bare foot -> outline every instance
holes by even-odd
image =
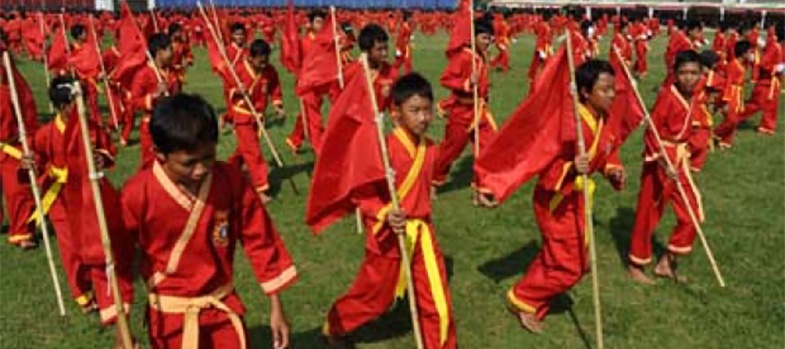
[[[431,186],[430,190],[430,194],[431,200],[436,200],[437,198],[437,194],[438,190],[436,186]]]
[[[532,333],[537,334],[541,333],[543,329],[543,326],[541,321],[537,319],[536,315],[520,311],[515,308],[511,305],[508,305],[509,312],[517,318],[521,327],[528,331]]]
[[[263,204],[267,204],[273,200],[274,199],[265,193],[267,192],[259,192],[259,195],[261,200]]]
[[[628,277],[634,281],[646,285],[653,285],[657,283],[645,274],[643,268],[632,264],[628,265]]]
[[[34,249],[38,247],[38,245],[35,241],[31,240],[25,240],[18,243],[18,247],[19,247],[23,250],[30,250]]]
[[[475,197],[476,203],[476,205],[482,206],[488,208],[492,208],[498,206],[498,201],[490,194],[481,193],[477,193]]]
[[[676,271],[677,268],[676,263],[676,256],[670,253],[667,253],[661,257],[654,270],[654,274],[659,277],[668,278],[678,283],[682,283],[687,282],[687,278],[682,276],[678,275]]]

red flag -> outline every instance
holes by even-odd
[[[26,131],[30,135],[35,133],[38,124],[35,100],[31,89],[21,73],[18,70],[12,58],[11,61],[11,69],[15,84],[18,99]],[[5,110],[14,110],[11,106],[11,95],[9,79],[5,68],[0,58],[0,100],[1,108]],[[6,135],[9,130],[18,130],[18,125],[14,112],[11,112],[10,117],[0,117],[0,128],[1,134]],[[0,53],[5,51],[6,47],[0,45]],[[4,113],[0,110],[0,114]]]
[[[449,41],[445,52],[448,58],[461,50],[465,45],[470,45],[472,33],[471,32],[472,23],[473,19],[471,13],[472,0],[459,0],[456,11],[453,15],[453,21],[454,25],[451,31]]]
[[[121,2],[121,16],[118,33],[119,31],[118,49],[122,58],[113,73],[112,79],[118,82],[122,85],[130,88],[131,82],[136,72],[147,63],[147,43],[135,21],[132,13],[126,2]]]
[[[385,180],[385,173],[379,149],[376,145],[378,141],[377,127],[364,74],[353,74],[345,89],[331,109],[320,155],[317,159],[313,176],[313,180],[306,207],[306,222],[313,230],[317,234],[334,222],[353,210],[352,195],[361,188]]]
[[[80,78],[95,78],[101,73],[101,55],[95,40],[96,36],[94,32],[94,27],[88,23],[87,27],[86,40],[79,47],[74,49],[71,56],[68,61],[69,66],[73,67]],[[92,22],[92,16],[88,19]]]
[[[300,59],[301,55],[298,36],[298,27],[295,18],[293,0],[287,0],[287,9],[285,26],[282,38],[280,59],[283,66],[290,72],[297,75],[301,65]]]
[[[624,69],[620,64],[620,59],[611,60],[611,64],[615,72],[615,98],[611,106],[609,115],[608,126],[612,129],[618,140],[619,144],[623,144],[626,139],[643,121],[645,113],[644,107],[639,102],[635,93],[634,87]],[[611,54],[618,55],[618,50],[612,50]]]
[[[207,36],[205,40],[206,44],[208,59],[211,65],[213,71],[221,77],[225,81],[230,81],[229,76],[227,64],[221,52],[222,43],[218,42],[216,36],[211,33],[210,32]],[[218,35],[217,31],[215,34]]]
[[[43,54],[44,36],[41,26],[42,22],[40,12],[38,20],[32,17],[28,18],[23,25],[22,36],[26,50],[31,57],[36,60],[41,58]]]
[[[62,71],[67,70],[68,58],[68,44],[63,25],[59,26],[52,39],[48,54],[48,69],[51,71]]]
[[[336,51],[333,32],[333,21],[332,16],[328,16],[324,23],[320,32],[316,34],[313,42],[303,58],[302,65],[296,89],[296,93],[300,95],[312,89],[338,80],[338,71]]]
[[[521,185],[542,171],[558,154],[562,148],[562,143],[575,139],[575,123],[573,99],[569,91],[570,76],[566,48],[562,47],[557,54],[548,61],[535,83],[534,92],[523,100],[499,131],[492,142],[484,149],[475,163],[475,170],[478,176],[485,179],[483,184],[501,201],[506,199]]]

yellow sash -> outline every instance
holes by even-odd
[[[226,285],[217,289],[209,295],[197,297],[182,297],[162,295],[154,293],[149,293],[149,301],[150,307],[162,313],[179,314],[184,314],[183,325],[182,340],[181,349],[195,349],[199,348],[199,314],[204,309],[211,308],[215,308],[224,312],[227,314],[239,338],[241,349],[246,349],[246,342],[243,324],[240,316],[225,304],[222,300],[231,293],[233,289],[232,285]]]
[[[6,143],[0,142],[0,151],[18,160],[21,160],[22,156],[22,151],[19,149]]]
[[[50,210],[60,193],[64,184],[67,182],[68,174],[68,170],[66,167],[60,168],[51,166],[48,173],[55,181],[48,189],[42,198],[42,206],[43,214],[47,214]],[[36,226],[38,226],[42,223],[37,210],[32,213],[27,222],[35,222]]]

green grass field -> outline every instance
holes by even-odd
[[[606,346],[612,348],[785,348],[785,275],[784,234],[785,188],[785,152],[782,132],[772,137],[758,137],[749,125],[743,126],[733,151],[712,153],[704,171],[695,178],[702,190],[707,219],[704,227],[728,286],[719,288],[698,240],[692,256],[682,262],[682,273],[690,277],[690,284],[679,284],[663,281],[647,288],[627,280],[624,263],[633,222],[641,166],[642,130],[636,131],[622,150],[630,181],[627,190],[618,194],[603,180],[596,195],[595,220]],[[506,312],[504,296],[536,253],[540,239],[531,207],[531,182],[495,211],[472,207],[470,199],[471,157],[468,149],[452,170],[452,181],[440,195],[433,208],[437,234],[447,259],[459,345],[464,348],[594,348],[594,323],[589,277],[560,299],[541,336],[529,334]],[[305,194],[313,158],[308,152],[298,165],[283,141],[291,129],[298,104],[292,93],[292,77],[282,71],[289,118],[284,126],[274,126],[269,130],[289,167],[270,173],[276,199],[268,208],[300,270],[300,281],[282,296],[293,327],[293,348],[320,348],[319,330],[331,302],[349,287],[362,258],[364,238],[356,234],[352,219],[347,219],[317,238],[304,226]],[[114,341],[114,330],[100,328],[97,315],[82,316],[73,302],[67,300],[68,317],[59,317],[43,248],[27,252],[0,243],[0,348],[109,348]],[[532,55],[533,37],[525,34],[512,48],[512,72],[492,75],[491,109],[501,123],[527,93],[526,70]],[[406,303],[400,303],[389,313],[353,336],[359,348],[413,348]],[[237,259],[236,286],[249,310],[246,319],[255,348],[269,347],[268,306],[244,258]],[[415,37],[415,68],[435,84],[446,62],[443,52],[448,37],[442,34],[432,37]],[[224,110],[220,82],[209,69],[204,50],[196,50],[196,65],[189,71],[186,91],[203,95],[220,111]],[[664,79],[663,56],[667,37],[660,36],[653,41],[649,60],[652,71],[640,85],[645,99],[651,106],[655,96],[653,90]],[[117,167],[109,175],[118,187],[136,171],[139,149],[133,146],[121,150]],[[18,65],[35,90],[39,111],[46,111],[43,70],[39,64],[22,61]],[[145,345],[147,335],[143,326],[144,290],[139,282],[132,314],[132,332]],[[674,223],[670,210],[658,229],[656,247],[660,252]],[[223,159],[234,149],[234,137],[225,132],[218,146]],[[441,139],[445,121],[437,119],[429,130],[434,139]],[[281,178],[292,176],[302,192],[298,197]],[[436,87],[438,98],[446,96],[444,88]],[[58,257],[61,284],[67,288]],[[602,46],[603,56],[608,50],[607,35]],[[785,103],[780,104],[779,115],[785,114]]]

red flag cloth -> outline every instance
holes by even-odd
[[[611,60],[611,64],[615,72],[615,98],[611,107],[608,121],[608,125],[616,136],[620,146],[626,139],[643,121],[645,113],[644,107],[639,102],[635,93],[634,87],[621,64],[619,59]],[[611,54],[616,55],[619,53],[613,49]]]
[[[543,70],[535,82],[534,92],[523,100],[499,131],[492,142],[483,150],[475,163],[475,170],[478,177],[485,178],[483,185],[491,190],[496,198],[501,201],[505,200],[521,185],[542,171],[560,152],[563,143],[575,138],[575,122],[573,100],[569,90],[570,76],[566,48],[562,47],[556,55],[548,60]]]
[[[41,26],[42,21],[39,13],[39,18],[29,17],[23,25],[22,36],[26,50],[31,57],[36,60],[41,58],[43,54],[44,37]]]
[[[312,184],[306,207],[306,222],[313,230],[315,235],[354,209],[353,194],[370,185],[377,185],[386,178],[378,142],[377,128],[367,84],[364,74],[353,74],[344,91],[338,98],[330,113],[320,155],[316,161]]]
[[[297,75],[301,65],[300,59],[301,55],[298,34],[298,28],[295,17],[293,2],[293,0],[287,0],[287,9],[285,25],[282,35],[281,52],[280,56],[281,64],[290,72]]]
[[[12,103],[9,79],[1,59],[0,60],[0,141],[10,141],[18,138],[18,128],[17,120]],[[11,59],[11,69],[15,84],[18,99],[26,131],[28,135],[34,134],[38,125],[35,100],[32,91],[30,87],[22,75],[17,69],[13,59]],[[0,44],[0,53],[5,52],[6,48]]]
[[[145,39],[136,23],[132,13],[126,2],[121,2],[121,16],[118,33],[119,31],[118,49],[122,58],[118,64],[111,78],[130,90],[131,81],[138,70],[146,65],[147,61],[147,44]]]
[[[314,39],[308,50],[306,50],[297,84],[296,91],[297,95],[302,95],[310,90],[338,81],[338,64],[333,32],[333,20],[331,15],[327,17],[320,32],[316,34]]]
[[[454,25],[452,28],[449,41],[445,52],[448,58],[457,52],[458,52],[466,45],[470,45],[472,35],[471,30],[472,25],[471,21],[473,21],[471,8],[472,4],[472,0],[459,0],[456,11],[453,15],[453,21]]]
[[[95,40],[96,36],[93,31],[94,27],[88,24],[86,26],[87,30],[85,42],[75,47],[71,54],[68,61],[68,65],[73,67],[80,79],[95,79],[101,73],[101,56],[97,44]],[[89,20],[93,20],[91,16]]]
[[[221,53],[221,47],[222,43],[218,42],[216,36],[210,34],[205,38],[207,52],[209,61],[211,65],[213,71],[217,74],[225,81],[231,81],[229,73],[227,67],[228,67],[222,54]],[[230,53],[226,52],[227,56]],[[218,35],[217,31],[215,35]]]
[[[68,44],[63,26],[59,26],[52,39],[48,54],[48,69],[51,71],[66,71],[68,62]]]

